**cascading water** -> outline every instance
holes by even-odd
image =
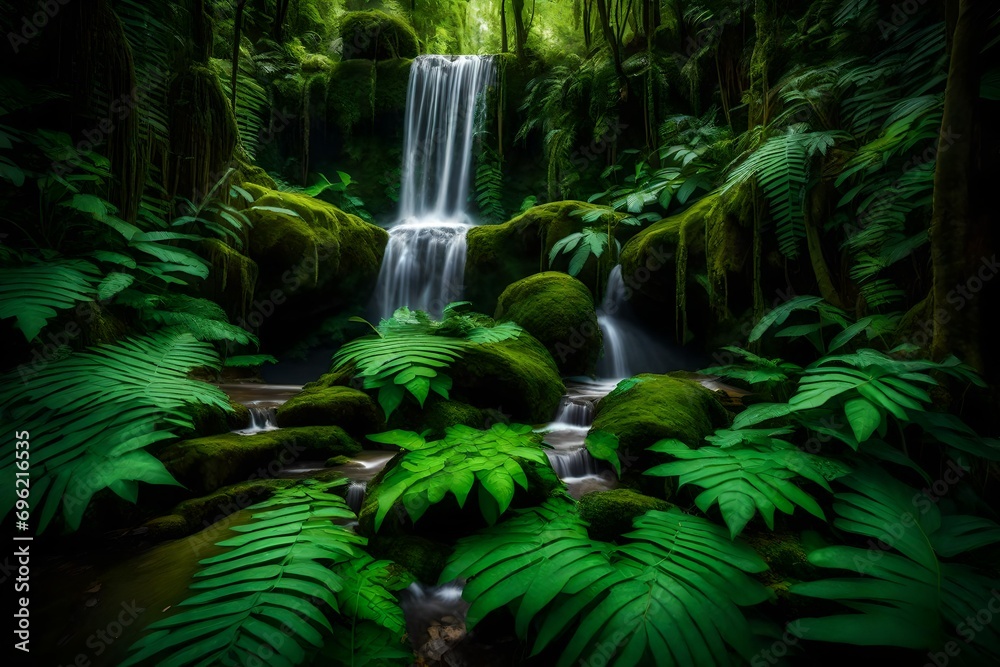
[[[594,382],[580,383],[567,383],[567,394],[563,398],[554,421],[539,430],[545,433],[544,441],[552,448],[545,450],[553,469],[561,480],[565,482],[571,495],[578,497],[586,492],[611,488],[615,480],[607,465],[593,458],[585,446],[585,438],[593,422],[596,403],[613,389],[615,382]]]
[[[484,97],[480,94],[495,80],[493,58],[474,56],[453,57],[432,55],[415,58],[410,74],[407,100],[400,205],[400,222],[391,229],[376,288],[379,315],[389,318],[397,307],[406,306],[440,316],[445,305],[461,298],[463,290],[467,231],[471,224],[466,209],[473,164],[473,146],[477,109]]]
[[[361,508],[363,504],[366,492],[366,482],[352,482],[348,487],[345,499],[346,503],[356,514],[360,514]]]
[[[598,311],[598,322],[604,341],[604,354],[597,364],[598,377],[621,379],[643,372],[661,373],[678,368],[665,348],[642,330],[634,320],[628,300],[628,290],[622,276],[621,265],[617,265],[610,271],[603,301]]]
[[[266,401],[252,401],[246,403],[249,413],[250,423],[247,427],[236,432],[242,435],[252,435],[258,433],[276,430],[278,429],[276,412],[280,402]]]

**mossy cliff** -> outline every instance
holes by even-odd
[[[393,58],[414,58],[419,52],[417,35],[411,26],[400,18],[381,11],[358,11],[345,14],[340,23],[340,34],[343,42],[342,51],[342,59],[346,61],[352,59],[383,60]]]
[[[508,286],[499,297],[495,317],[496,321],[509,320],[516,322],[543,344],[552,356],[563,376],[593,375],[601,351],[602,339],[591,293],[583,283],[567,274],[559,272],[545,272],[523,279]]]
[[[717,195],[708,195],[682,212],[653,224],[636,235],[624,245],[620,258],[623,276],[631,277],[625,281],[633,291],[632,305],[644,320],[658,322],[669,321],[668,330],[677,341],[686,343],[694,339],[702,340],[716,332],[718,321],[728,319],[730,311],[739,312],[748,305],[746,289],[734,289],[731,302],[727,283],[729,274],[742,270],[749,248],[744,231],[721,211]]]
[[[257,264],[259,271],[253,309],[247,321],[256,327],[280,309],[282,328],[287,331],[315,322],[336,310],[366,303],[377,279],[388,234],[383,230],[320,200],[301,194],[271,190],[248,184],[247,189],[256,197],[255,206],[288,209],[296,216],[272,210],[250,210],[248,214],[252,224],[248,254]],[[255,312],[259,321],[253,319]]]

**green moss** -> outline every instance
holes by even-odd
[[[249,422],[249,409],[240,403],[230,402],[230,410],[226,411],[218,407],[199,403],[188,405],[184,411],[191,416],[194,426],[193,430],[175,429],[175,434],[182,438],[192,438],[222,434],[245,427]]]
[[[257,263],[260,270],[258,294],[266,298],[276,289],[286,298],[302,294],[325,299],[327,303],[352,302],[372,287],[377,277],[388,235],[384,230],[323,201],[301,194],[275,191],[250,185],[246,188],[256,196],[256,205],[289,209],[295,212],[297,217],[274,211],[260,210],[248,212],[252,223],[250,255]]]
[[[475,428],[485,428],[488,417],[486,411],[458,401],[434,401],[424,405],[425,409],[421,411],[418,431],[431,430],[429,437],[436,438],[443,437],[445,428],[459,424]]]
[[[353,365],[348,367],[326,373],[316,380],[303,386],[303,391],[313,391],[325,388],[350,385],[352,379],[354,375]]]
[[[367,60],[348,60],[335,64],[330,71],[326,96],[327,122],[340,130],[348,142],[353,138],[349,135],[359,126],[374,127],[376,119],[384,115],[402,113],[405,109],[409,75],[412,60],[400,58],[378,62]]]
[[[525,331],[516,339],[471,347],[450,369],[454,385],[451,398],[480,407],[497,409],[515,421],[543,424],[552,418],[565,391],[557,366],[543,345]]]
[[[633,305],[640,313],[661,321],[667,317],[675,322],[673,334],[677,340],[687,342],[693,339],[706,339],[720,321],[728,318],[728,300],[727,275],[742,268],[747,249],[737,224],[720,210],[721,203],[717,195],[708,195],[682,212],[658,222],[637,234],[623,248],[620,258],[623,276],[635,276]],[[704,287],[706,280],[710,290]]]
[[[244,317],[251,304],[259,273],[257,263],[228,245],[220,239],[202,239],[199,248],[200,254],[208,260],[211,266],[208,280],[203,284],[204,296],[226,306],[228,315],[234,319]]]
[[[639,457],[645,448],[661,439],[675,438],[691,446],[699,446],[705,436],[728,423],[728,414],[717,400],[713,393],[695,381],[664,375],[643,374],[636,376],[637,382],[625,381],[598,403],[596,415],[592,429],[608,431],[618,436],[621,449]]]
[[[290,399],[277,409],[277,418],[280,426],[338,425],[356,437],[381,431],[385,425],[381,409],[372,398],[362,391],[348,387],[335,386],[327,388],[305,390]]]
[[[337,454],[354,454],[361,450],[361,446],[341,428],[336,426],[315,426],[283,429],[246,436],[230,433],[180,441],[167,446],[157,455],[178,481],[196,493],[209,493],[225,485],[250,479],[273,478],[284,467],[301,460],[326,459]]]
[[[226,486],[204,496],[183,501],[174,507],[171,514],[148,521],[143,527],[147,529],[144,535],[146,539],[160,540],[178,538],[193,534],[228,516],[270,497],[276,490],[295,485],[295,480],[279,479],[260,479]]]
[[[325,463],[325,467],[332,467],[350,464],[352,460],[350,457],[343,455],[339,455],[329,458]]]
[[[369,543],[370,551],[375,558],[390,560],[401,566],[418,580],[425,582],[437,582],[453,549],[445,544],[415,535],[396,535],[392,536],[376,535]]]
[[[579,280],[560,272],[545,272],[521,280],[507,287],[499,298],[495,318],[499,320],[511,320],[522,326],[547,348],[564,376],[593,375],[601,352],[602,340],[591,293]]]
[[[340,34],[343,41],[343,60],[359,59],[382,60],[393,58],[412,58],[417,56],[419,52],[417,35],[411,26],[400,18],[380,11],[347,12],[340,21]]]
[[[329,57],[319,54],[306,54],[300,62],[302,71],[307,73],[328,72],[333,71],[334,63]]]
[[[672,505],[666,501],[641,494],[629,489],[615,489],[608,491],[589,493],[580,498],[579,511],[582,518],[590,523],[589,532],[592,538],[605,541],[614,540],[632,529],[632,520],[651,510],[668,510]]]
[[[480,311],[489,312],[493,310],[497,299],[504,286],[539,272],[547,270],[567,271],[570,258],[562,253],[550,263],[547,257],[554,244],[564,237],[587,226],[580,215],[573,215],[577,211],[588,211],[600,208],[585,202],[571,200],[554,202],[534,207],[504,224],[478,226],[469,230],[467,237],[468,248],[466,264],[466,297],[475,303]],[[582,282],[589,287],[595,285],[598,267],[596,262],[590,258],[579,275]]]

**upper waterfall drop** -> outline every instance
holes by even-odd
[[[390,237],[383,259],[376,292],[380,317],[389,317],[400,306],[424,310],[437,317],[448,303],[462,298],[467,230],[472,224],[466,210],[473,167],[473,143],[484,91],[495,82],[495,69],[492,57],[428,55],[415,58],[411,69],[407,95],[399,222],[389,230]]]

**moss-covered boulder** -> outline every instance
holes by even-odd
[[[718,210],[718,196],[708,195],[682,212],[660,221],[641,231],[622,247],[620,261],[627,286],[632,290],[631,305],[644,320],[659,322],[666,320],[674,324],[667,329],[683,344],[695,339],[704,340],[716,332],[719,321],[727,319],[729,311],[740,312],[749,305],[750,289],[727,290],[727,276],[742,269],[749,252],[746,235],[737,223]],[[712,286],[711,297],[701,282],[707,279]]]
[[[157,455],[179,482],[196,494],[207,494],[225,485],[254,479],[275,478],[283,468],[303,460],[324,460],[339,454],[354,454],[361,450],[360,445],[339,426],[315,426],[281,429],[247,436],[231,433],[180,441],[169,445]]]
[[[402,19],[381,11],[361,11],[344,13],[340,23],[340,34],[343,42],[342,51],[342,60],[356,59],[381,60],[393,58],[412,58],[419,54],[418,38],[412,27]]]
[[[172,513],[146,522],[139,534],[151,540],[178,538],[196,533],[229,516],[252,505],[267,499],[277,490],[294,485],[296,481],[285,479],[256,479],[223,487],[207,495],[183,501],[173,508]]]
[[[357,389],[341,386],[333,386],[327,388],[307,389],[296,395],[280,406],[277,411],[278,425],[284,427],[328,425],[339,426],[355,437],[361,438],[370,433],[375,433],[383,430],[384,420],[381,409],[369,395]]]
[[[466,298],[472,301],[481,312],[493,312],[497,299],[505,286],[542,271],[550,270],[567,271],[570,256],[561,253],[550,263],[548,257],[553,245],[566,236],[594,223],[584,223],[580,211],[585,212],[601,208],[585,202],[571,200],[554,202],[534,207],[504,224],[496,225],[483,225],[471,228],[467,235],[467,255],[465,276]],[[582,282],[592,290],[597,281],[597,263],[590,257],[579,275]]]
[[[592,538],[605,541],[614,540],[632,529],[632,520],[651,510],[668,510],[672,505],[664,500],[644,495],[630,489],[614,489],[614,490],[590,493],[581,497],[579,501],[579,511],[582,518],[590,523],[589,532]]]
[[[247,211],[252,224],[248,255],[258,265],[259,273],[253,306],[245,321],[253,326],[265,325],[262,330],[271,330],[276,319],[284,329],[301,329],[301,325],[315,322],[332,312],[350,305],[366,302],[377,279],[388,234],[382,229],[344,212],[332,205],[307,195],[271,190],[247,184],[246,189],[256,197],[256,210]],[[280,212],[274,208],[292,210],[295,216]],[[271,318],[280,308],[281,318]]]
[[[545,272],[520,280],[507,287],[499,298],[494,319],[515,321],[546,347],[564,376],[592,375],[596,370],[597,362],[601,352],[602,338],[591,293],[583,283],[567,274],[559,272]]]
[[[198,404],[189,405],[186,410],[191,416],[194,429],[176,429],[175,434],[182,438],[192,438],[222,434],[247,427],[250,421],[249,410],[245,405],[230,400],[230,411],[226,411],[214,405]]]
[[[620,449],[630,456],[643,458],[644,449],[661,439],[674,438],[694,447],[699,446],[705,436],[729,423],[729,415],[712,392],[695,381],[667,375],[642,374],[623,381],[597,405],[592,431],[602,430],[618,435]]]
[[[558,368],[546,348],[527,332],[523,332],[518,338],[495,343],[472,346],[449,369],[454,384],[450,395],[453,399],[482,408],[495,408],[515,422],[542,423],[551,420],[565,391]]]

